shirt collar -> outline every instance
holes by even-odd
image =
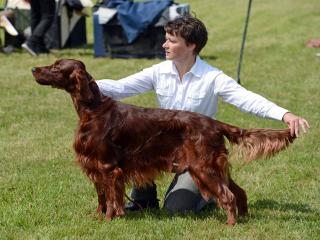
[[[189,72],[193,74],[193,75],[197,77],[201,77],[202,69],[203,62],[199,56],[197,56],[194,64],[191,68]],[[164,67],[160,69],[161,73],[170,73],[176,75],[178,75],[177,69],[176,68],[173,62],[174,61],[168,60],[164,62]]]
[[[201,77],[203,65],[202,62],[203,62],[199,56],[198,57],[197,55],[196,60],[194,64],[190,70],[189,72],[191,72],[194,76],[199,77]]]

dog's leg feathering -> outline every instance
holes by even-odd
[[[204,198],[208,200],[214,196],[219,206],[223,208],[226,212],[227,216],[227,224],[232,225],[236,224],[236,199],[234,195],[230,190],[225,182],[221,177],[210,174],[205,171],[198,171],[192,167],[188,166],[188,170],[195,182],[198,186],[199,190]]]

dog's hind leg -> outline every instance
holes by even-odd
[[[229,188],[235,196],[236,198],[236,203],[238,211],[238,215],[243,216],[247,215],[248,214],[247,197],[245,190],[243,189],[239,186],[230,178],[229,179]]]
[[[227,217],[227,225],[234,225],[236,222],[236,199],[234,195],[230,190],[227,183],[219,176],[209,173],[205,170],[197,170],[189,166],[189,171],[196,184],[197,184],[201,193],[203,197],[207,200],[214,196],[221,207],[226,211]]]

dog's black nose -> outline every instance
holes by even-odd
[[[36,70],[36,68],[34,67],[30,70],[33,72],[37,71]]]

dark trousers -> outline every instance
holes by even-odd
[[[167,210],[172,213],[180,212],[181,213],[189,211],[200,212],[204,207],[209,206],[215,206],[214,199],[208,202],[203,199],[197,187],[189,173],[190,172],[186,172],[181,174],[176,174],[167,191],[165,196],[164,203],[163,207]],[[131,197],[135,200],[153,200],[157,198],[156,184],[150,186],[145,188],[133,188],[131,193]]]
[[[29,44],[34,48],[43,47],[44,45],[44,37],[49,28],[53,22],[55,13],[55,0],[31,0],[31,26],[32,34],[28,41]]]

